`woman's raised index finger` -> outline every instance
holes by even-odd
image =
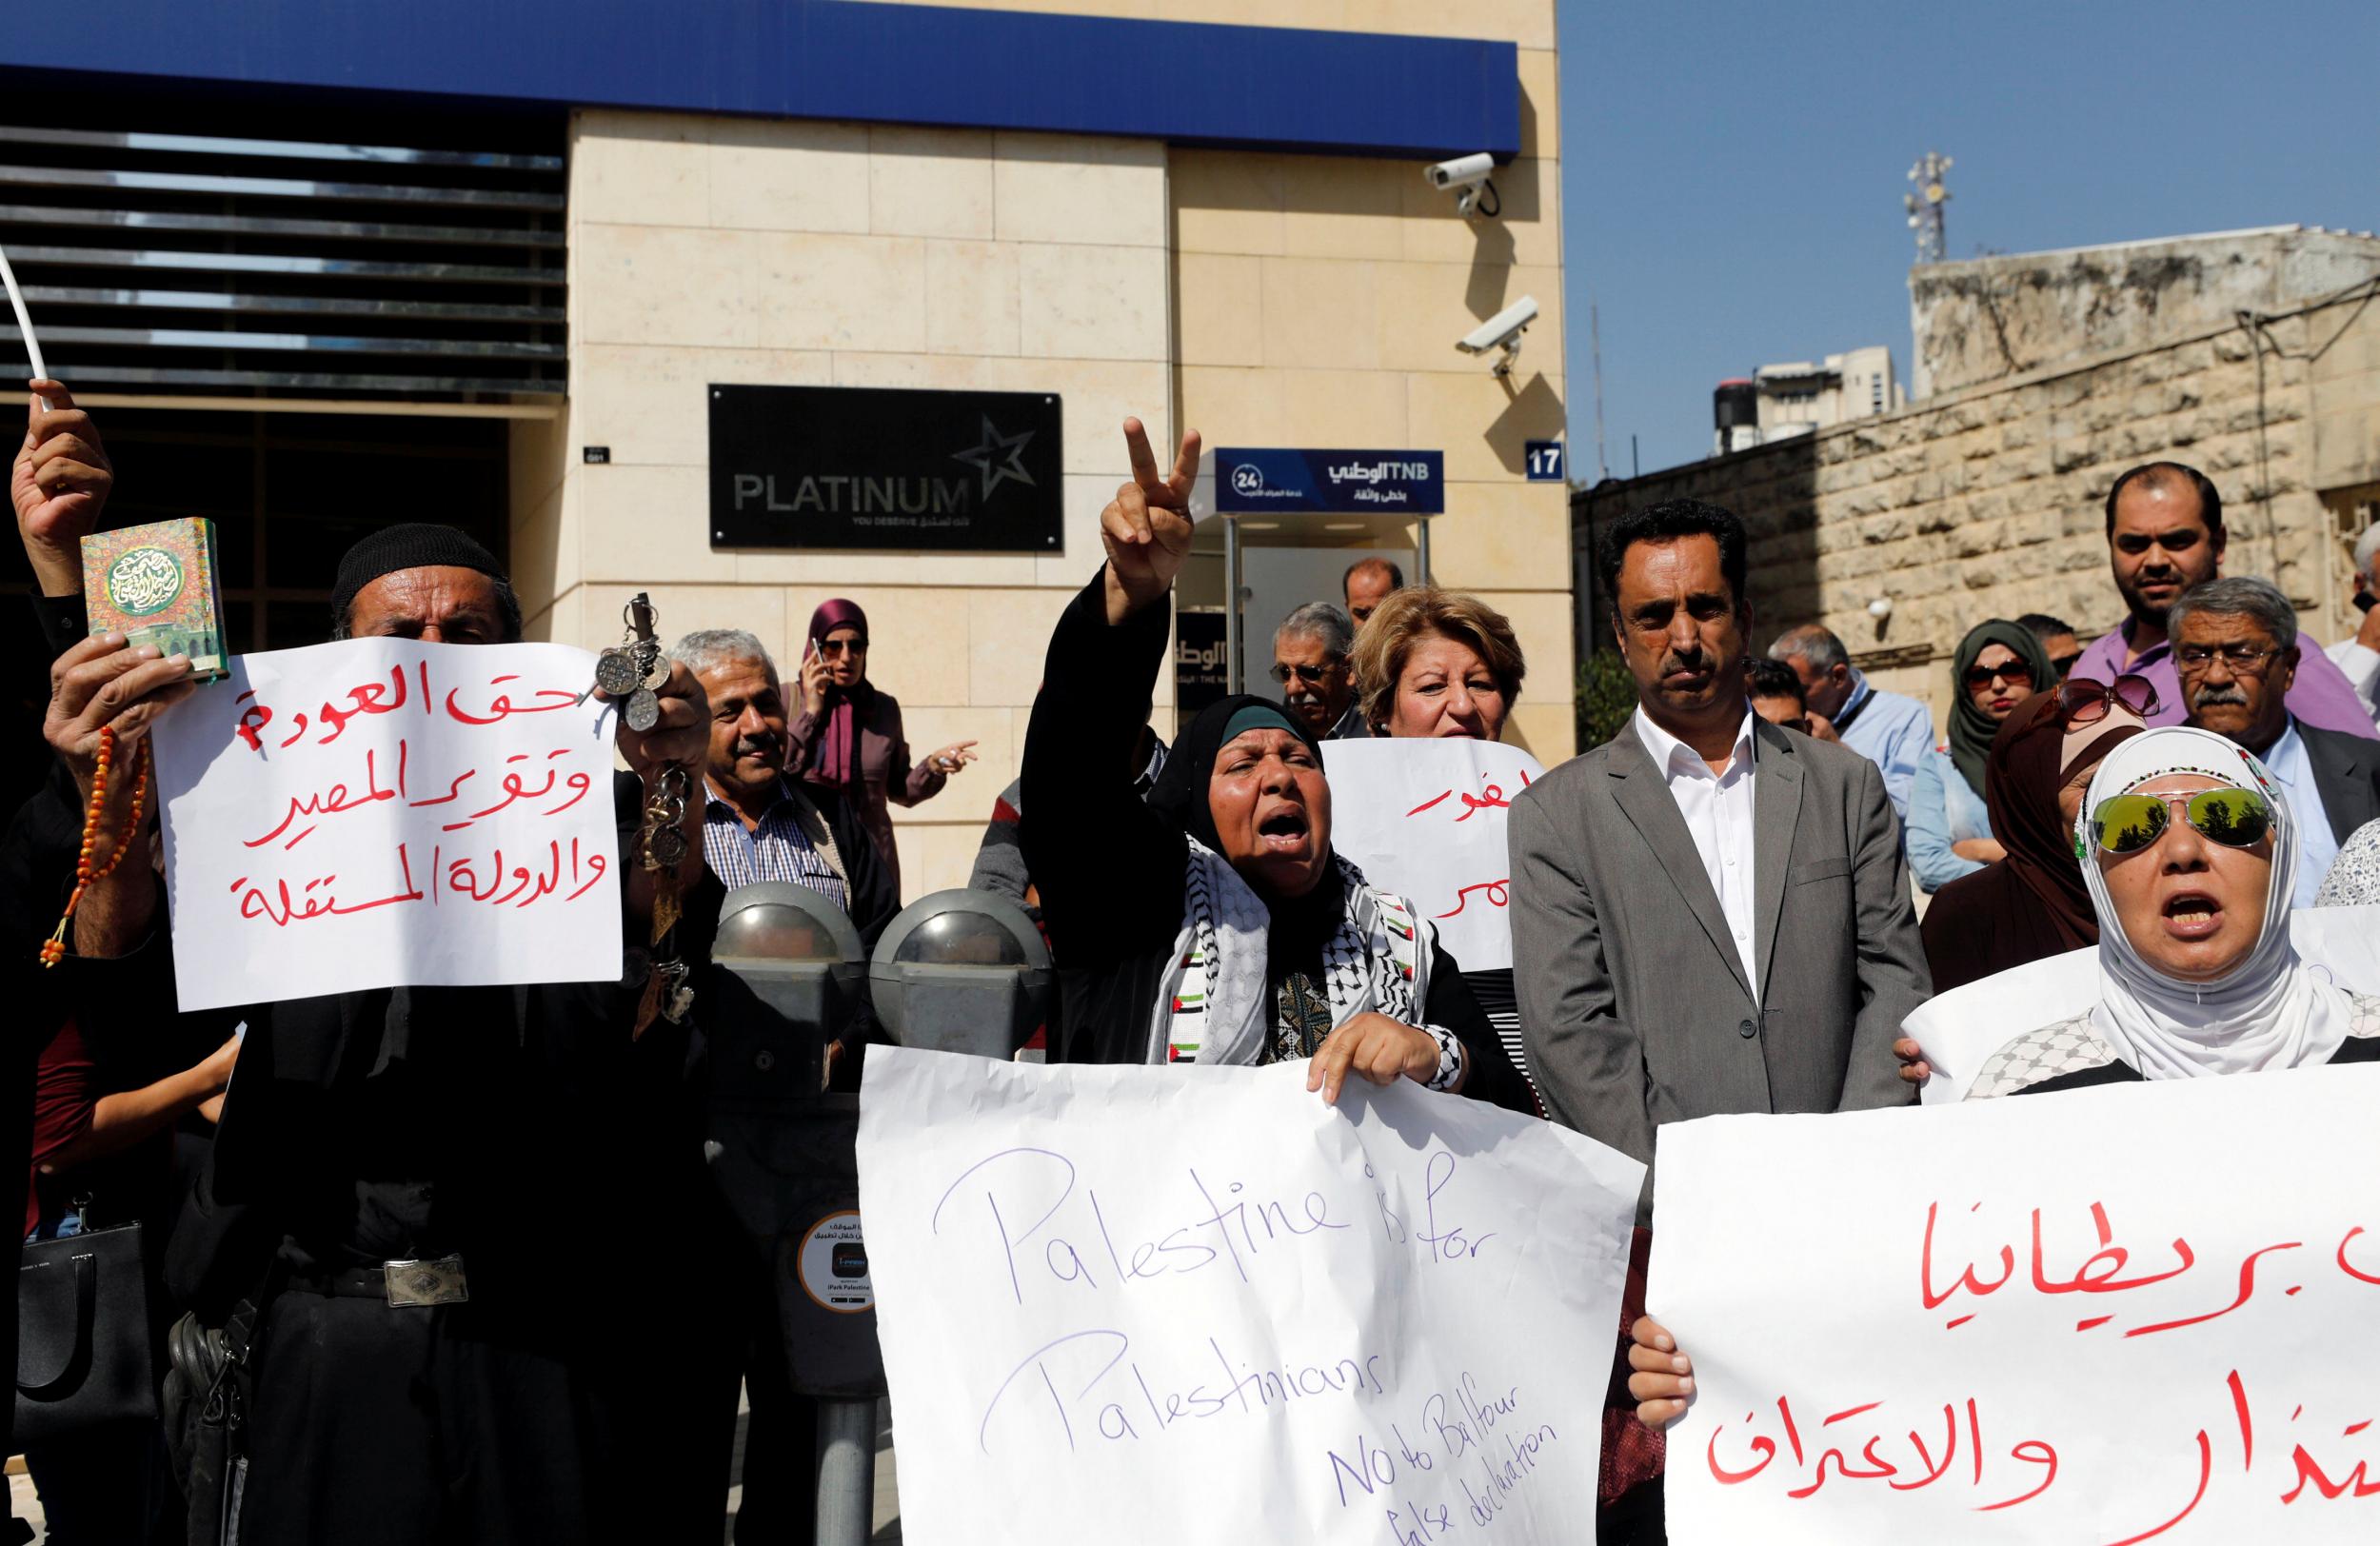
[[[1129,417],[1122,423],[1133,480],[1146,489],[1162,486],[1161,481],[1144,426],[1138,418]]]

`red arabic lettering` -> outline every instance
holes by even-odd
[[[1939,1291],[1935,1290],[1932,1258],[1939,1202],[1929,1203],[1921,1251],[1921,1298],[1927,1311],[1936,1310],[1961,1288],[1977,1297],[1989,1295],[2006,1284],[2015,1274],[2015,1256],[2013,1247],[2003,1245],[2000,1250],[2001,1277],[1987,1284],[1978,1276],[1972,1262],[1950,1286]],[[1949,1323],[1954,1327],[1971,1318],[1963,1317]],[[1971,1207],[1972,1213],[1980,1207],[1979,1202]]]
[[[2275,1252],[2302,1247],[2302,1241],[2290,1241],[2268,1246],[2252,1251],[2242,1260],[2236,1295],[2232,1301],[2220,1309],[2201,1315],[2131,1329],[2124,1334],[2129,1338],[2203,1323],[2225,1316],[2244,1305],[2253,1294],[2255,1262],[2261,1258]]]
[[[250,750],[262,754],[263,748],[259,731],[273,719],[273,713],[269,706],[258,702],[251,702],[256,696],[253,688],[237,695],[235,702],[246,704],[234,732],[236,737],[246,743]]]
[[[375,752],[367,750],[366,754],[367,792],[350,799],[347,785],[344,782],[336,783],[320,795],[290,796],[287,813],[275,828],[258,838],[245,841],[244,846],[257,847],[275,840],[301,816],[338,814],[398,797],[398,790],[381,788],[377,783]],[[291,849],[317,827],[310,823],[284,845]]]
[[[580,696],[565,689],[552,688],[538,690],[538,698],[556,700],[538,706],[514,706],[508,693],[499,693],[490,699],[484,717],[466,712],[458,706],[456,700],[460,689],[456,687],[446,694],[445,704],[447,715],[459,723],[480,726],[496,723],[516,714],[544,713],[575,706],[581,702]],[[490,688],[520,680],[517,674],[506,674],[490,678],[488,684]]]
[[[240,915],[245,921],[262,917],[279,927],[323,916],[354,914],[399,902],[421,900],[423,893],[412,882],[407,847],[400,842],[396,853],[407,882],[403,891],[364,902],[342,903],[327,889],[318,897],[312,893],[337,881],[335,873],[307,882],[294,899],[287,879],[275,883],[280,905],[276,914],[272,897],[260,887],[250,887],[246,876],[234,881],[230,888],[235,893],[248,887],[240,903]]]
[[[2348,1259],[2348,1245],[2357,1237],[2366,1233],[2364,1226],[2358,1225],[2350,1229],[2341,1241],[2336,1253],[2336,1261],[2341,1270],[2349,1276],[2368,1284],[2380,1286],[2380,1275],[2366,1273],[2350,1262]]]
[[[2194,1265],[2194,1254],[2185,1239],[2177,1238],[2172,1243],[2181,1264],[2169,1272],[2123,1279],[2117,1278],[2130,1259],[2127,1247],[2112,1245],[2112,1230],[2104,1204],[2094,1201],[2090,1206],[2101,1249],[2091,1255],[2072,1280],[2057,1282],[2050,1280],[2044,1272],[2040,1209],[2032,1210],[2032,1277],[2034,1289],[2045,1294],[2076,1292],[2102,1293],[2143,1287],[2179,1276]],[[2105,1272],[2092,1278],[2093,1268],[2105,1261]]]
[[[1491,882],[1479,882],[1463,887],[1458,892],[1457,906],[1449,911],[1434,916],[1440,919],[1455,917],[1461,913],[1467,905],[1469,896],[1475,892],[1485,892],[1487,902],[1499,909],[1507,906],[1509,899],[1509,878]]]
[[[1420,815],[1453,799],[1458,799],[1462,807],[1461,814],[1454,818],[1456,824],[1467,821],[1480,810],[1495,808],[1508,808],[1510,803],[1497,783],[1484,783],[1479,796],[1458,791],[1451,788],[1409,810],[1404,814],[1409,818]],[[1524,769],[1521,775],[1523,789],[1527,788],[1532,781]]]
[[[466,770],[457,775],[451,782],[447,794],[441,797],[427,798],[408,803],[415,808],[448,803],[458,799],[461,785],[466,780],[475,776],[476,770]]]
[[[318,717],[333,728],[315,744],[328,745],[342,735],[348,722],[360,716],[387,713],[403,706],[407,697],[406,676],[402,664],[390,668],[390,684],[396,693],[393,702],[385,702],[387,691],[377,680],[361,684],[348,691],[349,707],[342,711],[327,701],[320,706]]]
[[[1941,1403],[1946,1437],[1939,1457],[1914,1425],[1894,1436],[1888,1419],[1854,1422],[1879,1411],[1886,1403],[1871,1400],[1832,1413],[1819,1425],[1819,1436],[1827,1441],[1813,1463],[1807,1461],[1789,1397],[1780,1397],[1775,1406],[1782,1444],[1766,1433],[1753,1431],[1744,1447],[1754,1458],[1735,1466],[1720,1460],[1716,1450],[1727,1424],[1721,1424],[1706,1444],[1706,1464],[1714,1479],[1725,1486],[1742,1486],[1763,1474],[1786,1449],[1802,1478],[1786,1488],[1785,1496],[1799,1502],[1819,1495],[1831,1479],[1843,1483],[1881,1479],[1894,1492],[1918,1492],[1942,1480],[1959,1455],[1962,1410],[1972,1462],[1972,1486],[1985,1488],[1988,1473],[1978,1403],[1973,1397]],[[2046,1494],[2058,1478],[2059,1459],[2055,1447],[2044,1439],[2027,1437],[2007,1450],[2009,1459],[2041,1473],[2036,1479],[2028,1475],[2009,1496],[1973,1506],[1979,1512],[1992,1512],[2019,1506]],[[1914,1465],[1889,1452],[1897,1448],[1903,1436],[1917,1458]],[[1747,1412],[1742,1426],[1755,1430],[1757,1415]],[[1838,1437],[1828,1434],[1840,1426],[1848,1430]]]
[[[2369,1479],[2368,1462],[2359,1458],[2347,1475],[2334,1483],[2302,1444],[2293,1447],[2292,1460],[2295,1467],[2296,1484],[2280,1496],[2283,1504],[2295,1504],[2310,1482],[2326,1500],[2336,1500],[2349,1495],[2357,1499],[2380,1496],[2380,1480]],[[2344,1431],[2350,1437],[2368,1426],[2368,1422],[2351,1425]]]
[[[408,844],[399,842],[395,856],[404,880],[401,889],[364,902],[341,902],[334,889],[339,878],[335,871],[293,886],[288,879],[268,882],[244,876],[232,882],[229,891],[240,895],[239,915],[243,920],[264,920],[277,928],[324,917],[351,915],[403,902],[427,900],[438,906],[442,888],[472,902],[525,908],[553,894],[574,902],[593,888],[608,871],[610,861],[604,853],[586,851],[576,838],[565,848],[560,840],[547,840],[545,854],[507,865],[502,847],[495,849],[483,881],[479,864],[469,857],[445,862],[442,848],[434,846],[429,891],[426,893],[411,876]]]

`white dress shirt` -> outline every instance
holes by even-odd
[[[1716,774],[1700,755],[1651,721],[1640,705],[1632,718],[1636,733],[1661,775],[1692,838],[1735,943],[1755,1003],[1760,996],[1754,936],[1755,786],[1756,760],[1752,713],[1747,706],[1726,770]]]
[[[2261,759],[2284,789],[2298,828],[2298,869],[2293,905],[2300,908],[2313,907],[2324,879],[2339,850],[2296,720],[2292,715],[2280,735]]]
[[[2373,714],[2376,726],[2380,726],[2380,654],[2350,636],[2328,646],[2324,652],[2348,679],[2365,706]]]

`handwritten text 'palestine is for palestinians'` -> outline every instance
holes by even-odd
[[[395,986],[612,981],[623,972],[612,780],[614,716],[601,700],[582,697],[595,664],[587,651],[548,644],[465,646],[372,638],[233,658],[229,678],[207,686],[160,718],[155,732],[179,1004],[186,1010]]]
[[[1858,1541],[2157,1543],[2380,1541],[2380,1066],[2357,1065],[2095,1088],[1917,1109],[1817,1116],[1714,1118],[1661,1127],[1648,1305],[1694,1358],[1696,1395],[1668,1437],[1668,1537],[1678,1546]]]
[[[1305,1068],[1044,1067],[878,1046],[864,1069],[859,1147],[861,1205],[886,1368],[901,1419],[904,1536],[921,1546],[1088,1546],[1282,1542],[1390,1546],[1474,1540],[1537,1546],[1592,1539],[1601,1416],[1642,1165],[1575,1133],[1402,1080],[1384,1089],[1350,1080],[1335,1108],[1305,1088]]]

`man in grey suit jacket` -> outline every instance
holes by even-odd
[[[1891,1048],[1903,1020],[1931,994],[1894,812],[1876,765],[1854,752],[1772,726],[1750,712],[1745,694],[1745,643],[1751,624],[1741,523],[1728,510],[1681,499],[1630,514],[1609,529],[1598,556],[1620,645],[1638,685],[1640,709],[1616,738],[1542,777],[1511,806],[1512,926],[1523,1039],[1540,1095],[1553,1119],[1649,1162],[1659,1123],[1716,1114],[1835,1111],[1908,1103]],[[1650,1178],[1638,1219],[1650,1221]]]

